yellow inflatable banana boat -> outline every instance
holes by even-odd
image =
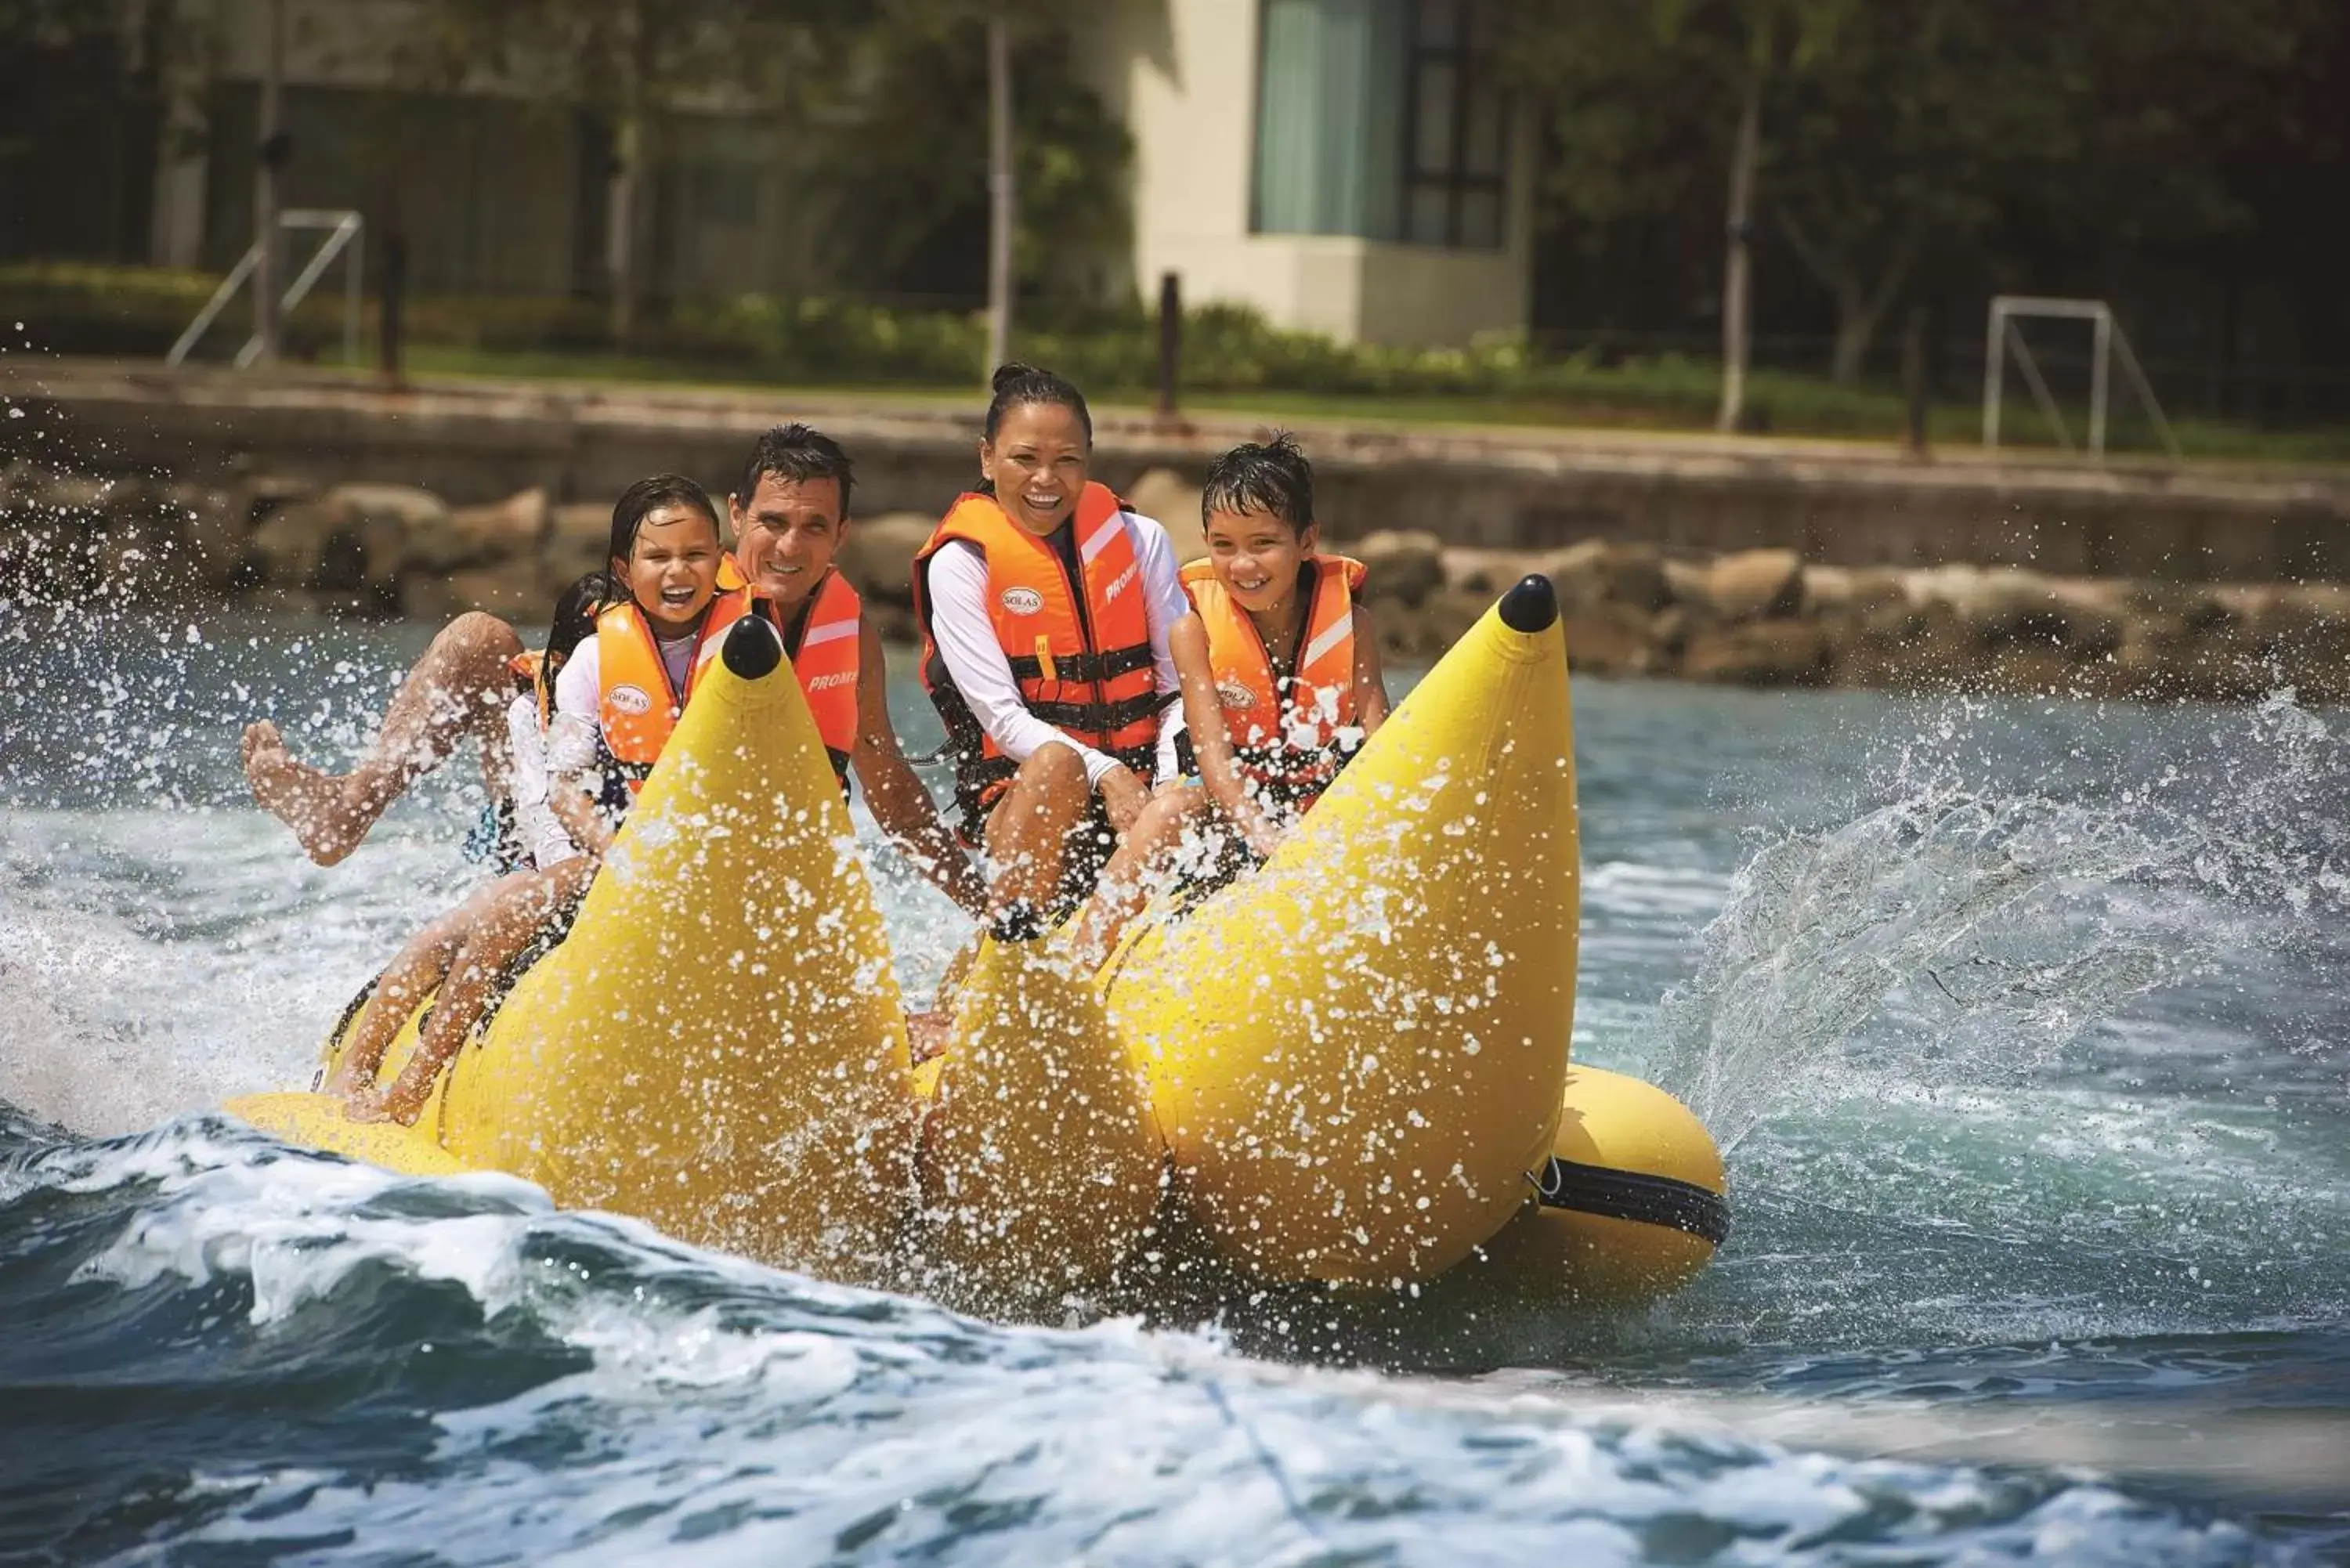
[[[544,1184],[558,1203],[627,1211],[683,1238],[841,1279],[908,1281],[987,1306],[1017,1310],[1100,1287],[1176,1212],[1212,1251],[1259,1277],[1392,1286],[1473,1261],[1542,1293],[1661,1294],[1700,1269],[1727,1228],[1720,1160],[1701,1127],[1668,1096],[1637,1081],[1568,1065],[1576,931],[1576,825],[1564,642],[1549,583],[1527,578],[1428,675],[1264,868],[1187,914],[1147,918],[1096,981],[1069,975],[1052,942],[986,947],[962,992],[946,1059],[912,1073],[882,925],[812,719],[764,622],[741,622],[681,722],[563,945],[531,970],[448,1069],[415,1129],[359,1126],[320,1095],[256,1095],[229,1108],[268,1131],[419,1174],[498,1168]],[[414,1019],[383,1064],[388,1079],[413,1046]]]

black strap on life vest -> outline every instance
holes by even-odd
[[[1534,1179],[1541,1206],[1654,1225],[1698,1236],[1718,1246],[1731,1234],[1731,1217],[1726,1198],[1706,1188],[1676,1179],[1551,1158]]]
[[[1079,653],[1054,657],[1054,678],[1061,681],[1087,682],[1104,681],[1152,667],[1154,658],[1150,646],[1145,644],[1112,649],[1101,654]],[[1007,655],[1009,668],[1016,680],[1032,680],[1045,679],[1044,660],[1032,654]]]

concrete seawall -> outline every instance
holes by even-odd
[[[2102,467],[1956,450],[1917,462],[1883,445],[1461,427],[1298,425],[1317,466],[1325,520],[1346,537],[1399,526],[1428,530],[1450,545],[1540,551],[1592,540],[1640,543],[1694,557],[1762,546],[1792,548],[1807,561],[1839,566],[2021,566],[2060,576],[2191,582],[2350,581],[2350,472],[2119,462]],[[0,365],[0,393],[47,433],[47,454],[96,472],[130,472],[212,483],[252,475],[324,485],[355,480],[419,485],[462,507],[537,487],[557,504],[605,500],[646,472],[682,470],[723,492],[757,431],[782,418],[809,419],[847,441],[859,462],[859,513],[937,512],[972,474],[980,401],[709,392],[649,387],[573,390],[554,383],[434,382],[401,391],[319,372],[255,376],[114,362],[22,360]],[[1262,428],[1253,421],[1211,415],[1173,431],[1134,413],[1103,409],[1097,420],[1102,476],[1119,486],[1162,468],[1195,483],[1213,453]],[[26,420],[0,434],[26,456]]]

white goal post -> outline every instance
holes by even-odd
[[[2040,410],[2056,431],[2060,443],[2068,450],[2074,445],[2064,416],[2016,323],[2019,318],[2054,318],[2088,321],[2092,325],[2093,345],[2087,450],[2102,459],[2106,447],[2111,365],[2117,353],[2126,378],[2148,414],[2165,448],[2175,458],[2182,453],[2137,359],[2106,301],[2000,295],[1991,300],[1987,335],[1983,419],[1983,445],[1995,450],[1999,443],[2006,354],[2012,348],[2019,369]]]

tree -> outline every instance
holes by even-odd
[[[1843,381],[1856,378],[1890,311],[1925,265],[1996,277],[2020,234],[2035,231],[2102,244],[2225,234],[2246,220],[2229,177],[2229,152],[2264,123],[2301,39],[2327,22],[2324,0],[2249,0],[2222,9],[2187,0],[1918,0],[1898,6],[1845,0],[1556,0],[1514,9],[1507,60],[1545,108],[1558,155],[1546,192],[1555,209],[1588,228],[1693,208],[1710,171],[1752,204],[1734,199],[1724,294],[1725,368],[1736,381],[1744,234],[1767,230],[1830,299],[1835,327],[1829,368]]]
[[[840,62],[867,20],[866,8],[849,0],[427,0],[420,26],[408,32],[397,57],[405,76],[448,85],[494,82],[603,119],[610,128],[605,249],[612,338],[625,346],[636,336],[643,286],[649,175],[658,163],[658,128],[663,114],[692,107],[745,107],[787,122],[806,123],[847,88]]]
[[[991,117],[986,10],[961,0],[897,0],[898,9],[876,25],[857,64],[859,95],[815,132],[812,182],[833,193],[827,226],[833,271],[893,292],[976,306],[988,297],[992,273],[993,155],[983,130]],[[1073,289],[1082,264],[1119,249],[1128,234],[1124,176],[1132,153],[1129,134],[1073,76],[1068,31],[1053,25],[1049,10],[1024,8],[1008,30],[1010,75],[1015,82],[1048,84],[1019,94],[1011,127],[1014,206],[1009,284],[1017,290]]]

